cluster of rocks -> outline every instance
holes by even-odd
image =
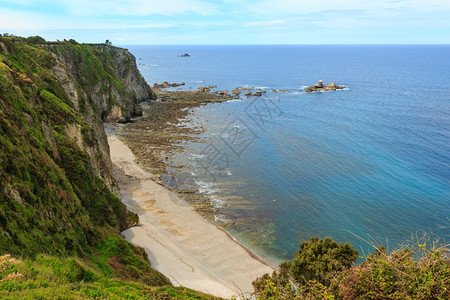
[[[184,86],[185,84],[184,82],[180,83],[170,83],[166,81],[160,84],[156,83],[153,86],[154,89],[162,89],[166,88],[175,87]]]
[[[215,91],[214,94],[221,96],[229,95],[228,92],[228,90],[224,90],[222,91]]]
[[[238,96],[240,95],[242,91],[249,91],[253,90],[252,88],[248,87],[238,87],[232,90],[232,94]]]
[[[233,95],[238,96],[244,91],[248,91],[244,95],[248,97],[255,96],[261,96],[266,93],[266,91],[259,89],[255,91],[254,90],[253,88],[249,87],[238,87],[234,89],[233,88],[232,93]]]
[[[220,96],[238,97],[242,94],[248,97],[259,97],[267,93],[266,91],[261,89],[256,89],[246,86],[241,87],[237,87],[232,90],[230,95],[228,90],[218,91],[213,89],[218,87],[215,85],[209,85],[211,86],[199,87],[190,93],[201,95],[199,94],[206,94]],[[319,82],[313,86],[307,87],[303,90],[309,93],[316,91],[334,91],[339,89],[343,89],[346,87],[337,85],[334,81],[327,85],[323,85],[323,80],[319,80]],[[156,83],[153,85],[153,89],[159,90],[172,87],[184,86],[186,84],[184,82],[180,83],[170,83],[166,81],[160,84]],[[285,89],[272,89],[273,93],[289,92],[289,90]],[[173,98],[162,96],[164,97],[160,97],[160,101],[169,101]]]
[[[214,85],[206,87],[200,87],[195,90],[194,93],[211,93],[215,95],[221,96],[225,96],[229,95],[228,90],[218,91],[211,91],[211,89],[216,88],[218,87]]]
[[[309,93],[311,92],[318,91],[334,91],[338,89],[343,89],[346,87],[337,85],[336,84],[335,82],[331,82],[331,83],[327,85],[323,85],[323,80],[319,80],[318,83],[312,86],[308,87],[307,86],[304,90]]]
[[[245,93],[244,95],[248,97],[253,96],[257,96],[257,97],[261,96],[267,92],[263,90],[257,90],[259,91]]]
[[[199,87],[193,92],[196,93],[207,93],[211,91],[211,89],[218,87],[214,85],[210,85],[212,86],[204,87]]]

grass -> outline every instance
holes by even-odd
[[[88,266],[86,262],[74,257],[62,258],[40,255],[33,259],[17,259],[9,255],[2,255],[0,259],[0,298],[5,299],[212,299],[213,297],[182,287],[162,286],[150,286],[143,283],[127,280],[122,280],[105,276],[100,272]]]

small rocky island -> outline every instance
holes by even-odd
[[[306,87],[304,90],[309,93],[311,92],[320,91],[334,91],[339,89],[343,89],[346,87],[337,85],[336,84],[335,82],[331,82],[331,83],[327,85],[323,85],[323,80],[319,80],[318,83],[312,86]]]

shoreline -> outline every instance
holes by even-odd
[[[205,219],[190,205],[175,193],[153,179],[153,175],[145,171],[136,163],[135,158],[129,147],[114,134],[109,133],[108,138],[113,166],[113,175],[119,186],[122,196],[122,200],[126,205],[128,209],[139,215],[141,225],[127,229],[123,233],[126,239],[136,245],[145,249],[153,268],[159,271],[168,277],[174,285],[180,285],[216,296],[229,298],[234,295],[249,295],[253,290],[251,282],[266,273],[271,273],[274,269],[266,263],[248,248],[240,244],[227,232]]]

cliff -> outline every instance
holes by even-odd
[[[87,45],[70,42],[50,43],[15,37],[0,37],[0,255],[6,253],[32,258],[42,253],[61,257],[74,256],[82,258],[109,274],[118,274],[123,277],[138,279],[147,283],[168,284],[167,278],[151,269],[144,252],[120,238],[120,232],[137,221],[137,216],[129,212],[114,193],[117,188],[111,174],[111,164],[108,145],[102,122],[128,121],[130,117],[140,114],[139,102],[154,99],[154,94],[137,69],[134,56],[125,49],[104,45]],[[108,256],[103,257],[106,248]]]
[[[44,45],[44,48],[56,55],[58,61],[61,62],[65,69],[70,75],[81,87],[86,94],[89,103],[97,115],[101,116],[102,120],[106,122],[126,122],[130,120],[130,117],[142,115],[142,111],[138,103],[151,99],[156,99],[155,95],[138,70],[135,57],[125,49],[103,44],[88,45],[81,45],[71,42],[60,44],[49,43]],[[78,99],[71,99],[75,107],[80,107]],[[70,93],[74,91],[67,90]]]

